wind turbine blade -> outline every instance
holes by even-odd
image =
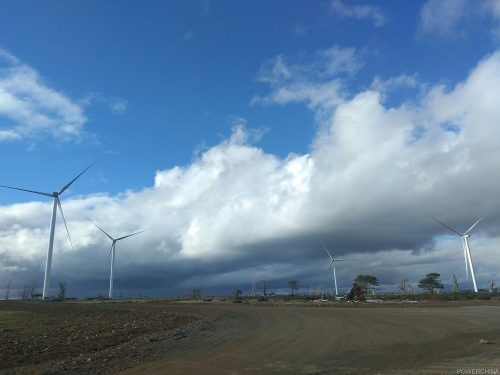
[[[454,230],[446,225],[440,222],[434,218],[433,218],[435,221],[449,229],[455,233],[460,236],[461,236],[463,235],[459,233]]]
[[[108,254],[108,256],[103,270],[103,274],[105,272],[107,264],[110,258],[111,254],[112,251],[114,246],[115,246],[115,242],[113,240],[112,246],[111,244],[110,250]]]
[[[323,281],[324,278],[328,272],[331,266],[334,262],[333,260],[332,260],[329,265],[321,280]]]
[[[103,155],[95,161],[88,167],[76,177],[69,183],[60,190],[58,194],[60,195],[61,194],[72,184],[84,173],[98,161],[104,157],[106,155]]]
[[[321,242],[323,245],[328,254],[333,261],[333,258],[326,247],[323,242]]]
[[[153,228],[149,228],[149,229],[134,233],[117,239],[115,240],[118,241],[128,237],[133,236],[137,234],[139,234],[152,229]]]
[[[84,217],[92,223],[99,229],[110,239],[113,241],[115,240],[101,228],[96,224],[92,221],[86,217]]]
[[[69,232],[65,219],[62,209],[62,207],[60,201],[58,197],[56,197],[58,207],[62,217],[68,236],[71,246],[73,253],[73,257],[74,255],[74,250],[70,236]]]
[[[484,219],[484,217],[480,219],[468,230],[464,233],[464,235],[468,234],[482,219]]]
[[[29,192],[46,196],[51,197],[53,197],[53,194],[46,193],[42,192],[35,191],[19,188],[7,186],[1,185],[0,186],[1,187],[12,189]]]

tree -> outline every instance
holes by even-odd
[[[9,300],[10,296],[10,292],[11,288],[12,280],[9,280],[6,287],[5,298],[3,299],[8,300]]]
[[[397,289],[400,291],[400,294],[409,294],[411,290],[411,286],[409,282],[409,279],[405,277],[405,278],[400,279],[396,284]]]
[[[459,292],[459,288],[458,283],[459,278],[454,274],[452,274],[452,278],[451,280],[452,284],[451,291],[452,293]]]
[[[24,284],[22,292],[19,292],[19,296],[20,295],[22,300],[29,300],[29,286]]]
[[[236,288],[233,292],[233,294],[235,298],[242,294],[242,291],[237,289]]]
[[[30,300],[34,300],[36,296],[36,290],[39,286],[40,285],[37,281],[36,279],[32,279],[29,286],[29,298]]]
[[[375,277],[371,275],[365,275],[359,274],[354,281],[356,283],[362,288],[365,293],[367,293],[367,289],[369,288],[373,289],[380,284],[378,284],[378,279]]]
[[[492,281],[487,281],[487,284],[486,282],[485,288],[488,292],[493,293],[494,291],[495,283]]]
[[[298,290],[299,289],[298,287],[299,281],[297,280],[290,280],[288,283],[288,284],[291,289],[292,298],[294,294],[294,290]]]
[[[261,292],[263,297],[267,297],[265,282],[263,279],[261,283],[262,290]]]
[[[67,289],[67,282],[63,281],[58,283],[59,289],[60,289],[58,297],[59,299],[64,300],[66,295]]]
[[[427,290],[431,295],[435,292],[439,291],[439,289],[443,289],[445,287],[442,283],[440,278],[440,274],[436,273],[428,273],[425,278],[420,280],[418,286],[421,289]]]
[[[201,286],[191,286],[188,291],[186,297],[188,298],[197,299],[201,298]]]
[[[371,276],[374,276],[374,267],[370,268],[368,268],[371,272]],[[373,284],[372,287],[372,295],[375,295],[376,294],[375,290],[375,286]]]
[[[321,296],[323,293],[323,285],[321,284],[315,287],[311,287],[309,293],[309,295],[316,296]]]
[[[252,280],[251,286],[252,284],[252,288],[249,292],[249,296],[254,297],[256,297],[257,293],[256,288],[256,282],[257,282],[256,280]]]

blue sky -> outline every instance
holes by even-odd
[[[83,217],[88,216],[117,236],[151,227],[155,230],[118,245],[115,288],[157,296],[178,294],[191,285],[202,285],[207,293],[229,293],[235,288],[246,290],[252,279],[267,280],[271,289],[285,291],[287,279],[300,279],[303,292],[320,283],[331,289],[332,281],[321,280],[324,257],[323,240],[335,255],[358,259],[337,274],[345,290],[355,276],[373,266],[386,290],[391,290],[399,277],[409,277],[414,284],[428,272],[440,272],[447,281],[453,272],[461,277],[465,290],[472,287],[465,277],[460,240],[448,241],[446,229],[433,222],[434,216],[463,232],[485,215],[471,246],[481,285],[498,277],[499,256],[492,253],[500,242],[500,216],[497,210],[499,181],[495,136],[499,134],[496,83],[499,78],[500,2],[463,0],[399,2],[327,1],[206,1],[158,2],[2,1],[0,10],[0,184],[47,192],[60,189],[98,157],[107,154],[61,197],[75,249],[73,259],[64,227],[57,226],[52,280],[66,279],[75,294],[81,296],[107,291],[106,277],[92,259],[106,258],[108,243]],[[3,188],[0,195],[0,290],[10,279],[18,289],[30,279],[43,279],[51,204],[49,199]]]

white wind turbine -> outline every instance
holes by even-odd
[[[336,295],[338,295],[337,283],[336,276],[335,262],[340,261],[344,261],[348,259],[334,259],[331,255],[326,247],[322,241],[322,243],[329,256],[331,260],[331,261],[322,279],[323,280],[333,263],[333,272],[335,284],[335,287]]]
[[[108,297],[109,298],[111,299],[113,294],[113,285],[114,271],[115,249],[116,242],[125,238],[133,236],[137,234],[142,233],[151,229],[152,228],[131,234],[118,238],[115,239],[112,237],[96,224],[92,221],[90,219],[86,218],[88,220],[104,233],[108,238],[112,240],[112,244],[107,258],[105,268],[106,266],[108,261],[111,254],[110,271],[110,285]]]
[[[473,266],[470,250],[468,243],[468,239],[470,236],[468,233],[484,218],[481,218],[471,227],[463,235],[457,232],[451,228],[435,219],[435,221],[449,229],[461,237],[464,251],[464,256],[466,272],[466,276],[468,279],[468,266],[467,261],[468,261],[470,268],[475,292],[477,293],[478,291]]]
[[[49,288],[50,280],[50,276],[52,257],[54,238],[56,219],[57,211],[57,207],[58,207],[66,228],[72,249],[73,249],[71,240],[64,216],[59,198],[59,196],[63,193],[84,173],[98,161],[105,156],[101,156],[100,158],[95,161],[88,167],[58,192],[48,193],[41,192],[24,189],[13,187],[1,185],[0,186],[1,187],[33,193],[51,197],[53,198],[53,205],[50,228],[49,241],[46,263],[42,298],[46,299]]]

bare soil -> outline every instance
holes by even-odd
[[[456,374],[463,370],[481,369],[500,374],[500,301],[367,304],[356,304],[325,302],[308,303],[279,301],[234,303],[230,300],[214,300],[194,303],[156,301],[138,302],[97,302],[61,303],[0,301],[0,374],[235,374]],[[489,344],[480,344],[480,340],[487,340]]]

